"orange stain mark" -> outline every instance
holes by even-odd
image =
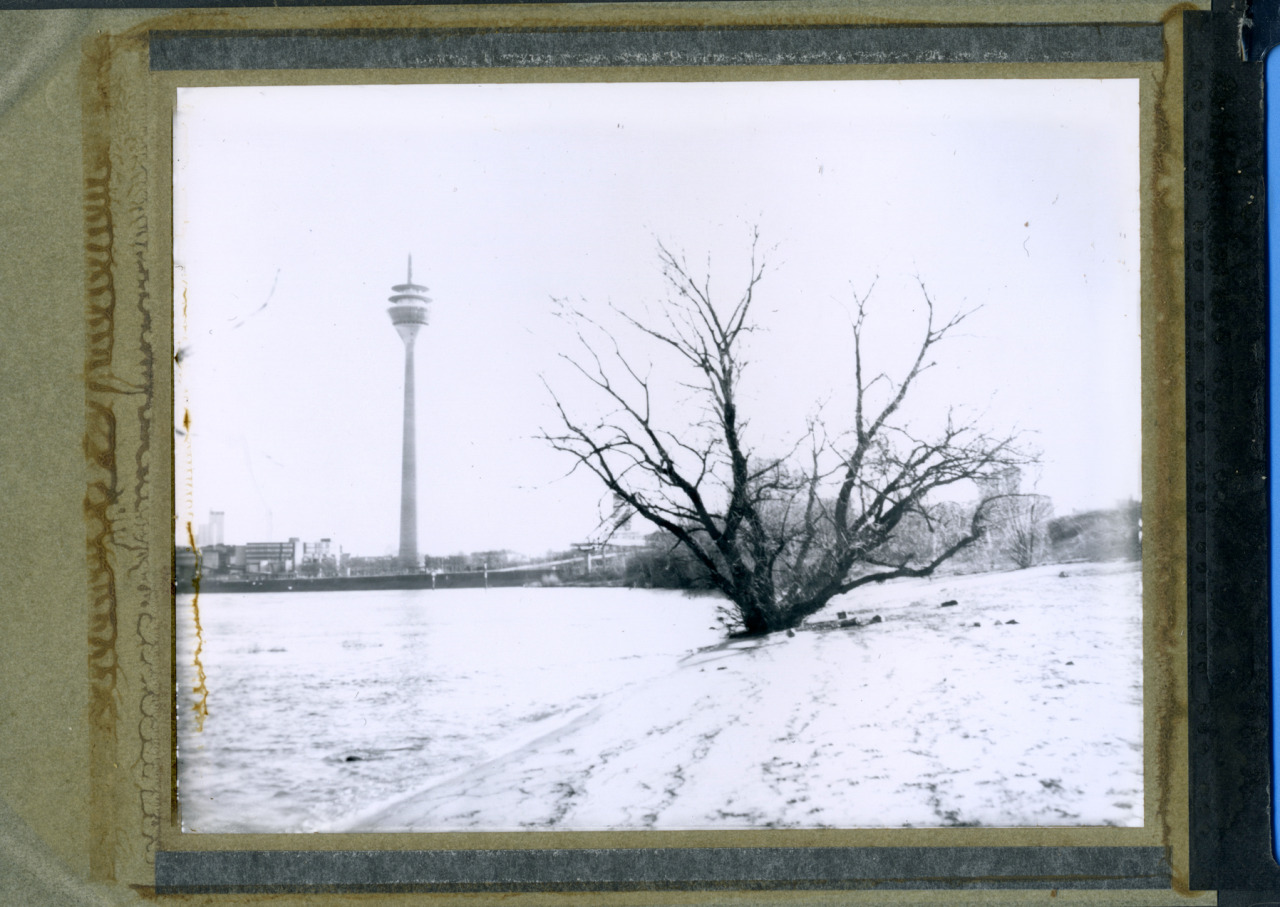
[[[200,556],[192,524],[189,520],[186,527],[190,546],[196,557],[196,562],[193,583],[192,612],[196,631],[196,646],[192,661],[197,672],[197,683],[192,689],[199,697],[192,707],[196,717],[196,731],[202,732],[204,722],[208,715],[208,707],[207,702],[209,694],[206,674],[202,664],[203,634],[198,605],[201,572]],[[184,424],[188,423],[188,417],[184,415]]]

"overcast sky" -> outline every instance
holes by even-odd
[[[562,477],[572,464],[535,437],[556,424],[542,376],[574,407],[594,407],[555,356],[569,341],[552,300],[563,297],[589,312],[661,301],[656,241],[683,252],[726,302],[744,286],[753,225],[768,256],[744,393],[751,408],[753,440],[766,449],[794,435],[821,399],[836,423],[852,371],[848,319],[852,298],[875,284],[866,333],[878,366],[891,372],[908,361],[923,319],[919,277],[945,314],[982,306],[942,348],[918,393],[920,419],[955,404],[996,429],[1021,428],[1046,455],[1036,489],[1053,497],[1058,514],[1140,495],[1138,87],[1136,80],[1008,80],[207,88],[179,90],[175,137],[176,332],[186,352],[178,372],[177,423],[189,409],[191,431],[178,443],[179,525],[225,510],[227,542],[329,537],[354,554],[392,554],[398,544],[403,348],[386,315],[387,299],[413,254],[414,280],[431,288],[431,323],[417,339],[420,547],[425,555],[504,547],[535,554],[584,539],[599,520],[602,490],[589,476]]]

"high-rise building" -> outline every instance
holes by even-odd
[[[196,528],[196,534],[198,542],[201,547],[209,545],[224,545],[225,512],[210,510],[208,522],[199,524]]]
[[[217,545],[224,545],[224,538],[225,511],[210,511],[208,544]]]
[[[414,344],[419,329],[428,324],[428,305],[430,300],[425,294],[427,287],[415,284],[412,277],[412,260],[409,256],[407,282],[393,287],[388,316],[403,341],[405,352],[400,531],[399,560],[401,569],[408,571],[420,568],[417,534],[416,441],[415,406]]]

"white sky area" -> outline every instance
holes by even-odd
[[[328,537],[357,555],[392,554],[398,546],[404,349],[385,311],[412,253],[414,281],[430,287],[431,319],[416,344],[420,550],[427,555],[504,548],[535,554],[585,539],[607,507],[600,484],[536,436],[558,425],[543,375],[573,413],[595,414],[600,404],[556,355],[574,348],[554,298],[604,318],[609,303],[638,313],[664,299],[656,242],[686,253],[694,273],[710,272],[715,298],[732,304],[746,283],[753,225],[767,258],[742,390],[750,440],[763,451],[780,450],[822,401],[829,426],[848,428],[852,299],[875,283],[865,334],[870,367],[902,375],[924,323],[919,277],[944,315],[981,306],[937,351],[907,414],[921,424],[954,406],[997,431],[1019,428],[1044,455],[1035,490],[1052,496],[1059,515],[1140,496],[1140,388],[1138,86],[1136,80],[906,81],[253,87],[179,89],[175,132],[175,334],[186,351],[177,372],[176,424],[188,409],[191,430],[177,441],[178,539],[221,509],[227,543]],[[642,367],[651,348],[618,335]]]

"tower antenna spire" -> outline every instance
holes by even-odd
[[[407,283],[412,285],[412,257],[411,252],[408,256],[408,260]]]

